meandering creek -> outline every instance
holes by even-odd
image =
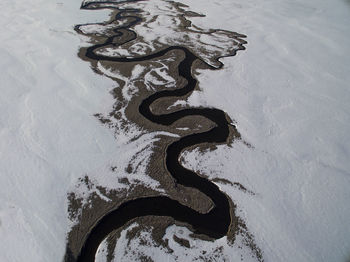
[[[145,118],[154,123],[166,126],[170,126],[180,119],[190,116],[202,116],[215,124],[213,128],[204,132],[187,135],[168,145],[164,157],[167,170],[177,183],[187,187],[196,188],[212,200],[213,206],[208,213],[203,214],[166,196],[149,197],[141,198],[125,202],[116,209],[103,216],[88,234],[82,247],[77,261],[82,261],[86,262],[95,260],[95,255],[100,244],[112,231],[121,227],[134,218],[145,216],[171,216],[174,220],[188,224],[195,233],[202,234],[217,239],[226,235],[233,220],[231,216],[235,212],[230,209],[229,197],[220,190],[218,186],[207,179],[184,167],[179,162],[180,155],[184,149],[203,143],[225,143],[229,137],[230,129],[236,129],[228,120],[224,111],[213,108],[188,108],[165,114],[154,114],[151,109],[151,105],[159,99],[167,97],[181,97],[189,94],[196,88],[197,81],[192,74],[193,63],[200,58],[184,46],[171,46],[148,55],[136,57],[118,57],[103,55],[96,51],[106,46],[117,45],[112,41],[117,37],[122,38],[127,35],[125,42],[134,40],[138,35],[130,29],[142,20],[136,14],[138,10],[124,9],[118,9],[111,2],[109,8],[114,8],[120,11],[115,15],[114,22],[123,19],[129,22],[113,29],[114,35],[109,37],[104,43],[99,43],[86,49],[85,56],[92,60],[116,62],[120,63],[141,62],[164,56],[169,52],[175,50],[183,52],[184,58],[178,65],[178,75],[188,80],[184,86],[173,90],[165,90],[157,92],[144,99],[136,110]],[[83,5],[82,9],[93,9],[106,8],[95,3]],[[80,33],[80,25],[76,27],[76,31]],[[212,69],[221,69],[222,63],[220,67],[216,68],[207,65]],[[105,6],[109,2],[103,2]]]

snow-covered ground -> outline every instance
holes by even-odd
[[[225,110],[236,122],[243,139],[254,147],[250,148],[239,142],[230,147],[220,146],[215,151],[202,155],[195,151],[187,153],[187,165],[200,170],[212,177],[224,178],[240,183],[256,194],[252,196],[228,185],[219,184],[223,191],[227,192],[238,206],[238,212],[245,220],[258,245],[262,250],[266,261],[346,261],[350,259],[350,229],[348,221],[350,216],[350,93],[349,89],[350,47],[350,35],[347,28],[350,23],[350,2],[346,0],[323,1],[279,0],[211,0],[207,1],[181,0],[195,11],[205,14],[206,18],[190,18],[195,24],[204,28],[215,28],[231,30],[248,36],[247,50],[238,53],[236,57],[223,59],[225,66],[221,71],[201,71],[198,77],[202,91],[193,93],[188,102],[192,105],[209,105]],[[113,102],[108,92],[115,83],[92,72],[87,63],[80,60],[76,54],[83,40],[72,30],[75,24],[105,21],[109,11],[80,11],[81,0],[43,1],[1,0],[0,7],[2,11],[0,42],[0,237],[0,261],[61,261],[64,254],[66,232],[70,229],[67,217],[67,193],[75,186],[77,179],[85,174],[108,167],[114,156],[125,150],[122,142],[116,140],[110,130],[99,123],[93,114],[108,110]],[[163,253],[159,250],[152,253],[156,262]],[[170,240],[172,231],[180,230],[172,227],[166,232]]]
[[[256,238],[258,246],[262,248],[266,261],[349,261],[350,257],[350,138],[350,36],[348,26],[350,22],[350,2],[341,0],[331,1],[316,0],[308,1],[286,1],[227,0],[198,2],[187,0],[183,1],[195,10],[207,14],[206,19],[192,18],[196,25],[209,25],[213,28],[235,30],[248,36],[247,51],[239,52],[236,57],[223,59],[226,68],[218,72],[203,71],[199,76],[203,92],[193,95],[192,104],[206,104],[226,110],[237,122],[237,126],[244,139],[255,148],[251,150],[238,142],[232,148],[222,147],[199,158],[197,168],[206,170],[210,162],[218,176],[239,182],[256,193],[255,197],[222,186],[232,197],[241,209],[248,227]],[[218,160],[224,166],[217,166]]]
[[[66,233],[68,229],[67,208],[67,191],[76,183],[77,178],[104,164],[110,155],[118,153],[112,133],[100,124],[93,114],[104,110],[104,106],[112,103],[112,99],[105,88],[114,84],[106,78],[93,74],[88,64],[77,58],[77,52],[80,41],[73,29],[74,25],[79,23],[100,21],[106,18],[109,12],[105,11],[96,11],[87,15],[79,9],[81,0],[50,1],[40,0],[23,1],[19,0],[2,0],[0,4],[2,12],[0,19],[1,30],[0,39],[0,113],[0,261],[8,262],[19,261],[61,261],[64,254]]]

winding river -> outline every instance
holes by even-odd
[[[205,132],[187,135],[168,145],[165,156],[166,168],[177,183],[187,187],[196,188],[212,200],[213,206],[208,213],[202,214],[166,196],[149,197],[141,198],[125,202],[116,209],[103,216],[91,230],[86,237],[79,254],[77,261],[87,262],[95,260],[95,255],[100,244],[112,231],[121,227],[134,218],[145,216],[171,216],[174,220],[188,224],[195,233],[204,234],[212,238],[218,239],[226,235],[232,220],[229,200],[227,195],[220,191],[219,187],[207,179],[182,166],[179,162],[179,158],[182,151],[187,148],[202,143],[225,143],[230,135],[230,128],[236,128],[228,122],[226,115],[222,110],[211,108],[189,108],[170,113],[158,115],[151,112],[150,106],[158,99],[166,97],[181,97],[192,92],[198,82],[192,75],[192,65],[198,59],[190,50],[183,46],[172,46],[146,56],[130,58],[126,57],[115,57],[98,54],[96,51],[101,48],[116,44],[112,42],[115,37],[122,37],[127,35],[127,39],[122,43],[116,45],[120,45],[137,38],[136,33],[129,28],[140,22],[141,18],[135,15],[129,15],[139,11],[134,9],[120,9],[107,2],[102,2],[109,7],[120,11],[114,16],[114,21],[126,19],[128,23],[113,29],[114,35],[109,37],[104,43],[94,45],[86,49],[85,56],[91,60],[118,62],[139,62],[161,57],[174,49],[184,53],[184,58],[178,65],[178,75],[188,80],[184,87],[173,90],[165,90],[157,92],[142,101],[138,109],[140,114],[147,119],[160,125],[169,126],[178,120],[188,116],[202,116],[216,124],[213,128]],[[88,3],[81,7],[85,9],[97,9],[104,8],[95,3]],[[78,25],[75,29],[79,34],[82,25]],[[208,67],[212,69],[218,69],[222,67],[222,62],[218,68]],[[239,49],[245,49],[241,45]]]

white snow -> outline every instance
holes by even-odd
[[[198,27],[230,30],[247,35],[247,50],[239,52],[236,57],[222,59],[226,67],[219,71],[200,70],[198,77],[202,92],[196,92],[187,101],[192,105],[206,105],[223,109],[235,120],[244,140],[251,144],[252,149],[237,141],[232,147],[220,146],[216,150],[202,154],[196,151],[186,153],[187,165],[213,178],[223,178],[240,183],[256,195],[247,194],[230,185],[217,183],[238,205],[237,213],[244,219],[262,251],[266,261],[347,261],[350,257],[350,190],[350,93],[349,89],[350,47],[350,35],[347,28],[350,23],[350,3],[346,0],[323,1],[231,0],[180,0],[190,6],[190,10],[203,13],[207,17],[189,18]],[[115,134],[96,119],[93,114],[107,112],[114,103],[109,92],[116,84],[107,78],[93,73],[88,64],[77,57],[79,45],[89,45],[86,38],[77,36],[72,27],[77,24],[105,21],[110,11],[80,11],[81,0],[62,0],[55,2],[40,0],[2,0],[0,23],[2,30],[0,37],[0,186],[0,261],[61,261],[64,254],[66,233],[71,225],[67,218],[67,193],[75,187],[79,178],[87,174],[103,185],[119,188],[125,186],[110,180],[110,166],[116,164],[120,170],[136,155],[136,161],[144,163],[134,176],[150,187],[157,188],[157,182],[143,175],[156,134],[145,134],[130,144],[130,139],[143,133],[138,127],[131,127],[131,134]],[[160,12],[170,15],[173,10],[167,8],[166,2],[156,0],[153,7],[142,2],[132,4],[151,8],[144,11],[159,12],[159,19],[147,27],[137,26],[137,32],[148,36],[149,45],[137,45],[131,53],[141,53],[152,51],[152,39],[157,38],[157,44],[177,44],[181,33],[176,30],[176,19],[171,23]],[[250,262],[248,251],[226,245],[225,239],[209,243],[201,241],[196,244],[193,252],[177,247],[171,236],[183,230],[185,239],[189,239],[186,229],[173,226],[168,229],[166,237],[181,261],[194,261],[202,248],[213,249],[217,246],[224,245],[223,257],[228,256],[229,261],[241,255]],[[156,261],[165,258],[173,262],[176,258],[153,246],[141,251],[153,256]],[[189,45],[210,43],[210,39],[193,33],[197,42],[188,42]],[[207,50],[215,51],[221,40],[221,35],[216,35],[215,41]],[[161,67],[157,67],[162,82],[172,84],[173,80],[161,74]],[[117,250],[125,250],[125,241],[118,241]],[[115,159],[122,152],[125,158]],[[97,29],[85,27],[89,32]],[[148,149],[137,155],[143,147]],[[131,248],[137,249],[136,241]]]
[[[0,4],[2,12],[0,19],[1,30],[0,39],[1,92],[0,101],[0,229],[0,261],[62,261],[65,249],[65,239],[68,228],[67,209],[67,192],[74,185],[79,177],[105,164],[107,156],[118,154],[119,149],[115,146],[116,142],[112,133],[100,124],[93,114],[105,110],[113,101],[106,89],[114,84],[111,80],[92,73],[88,64],[77,58],[77,52],[80,41],[73,29],[74,25],[79,23],[100,21],[108,15],[108,11],[96,11],[89,14],[79,10],[80,1],[63,0],[58,2],[38,0],[29,1],[3,0]]]
[[[218,150],[200,156],[195,152],[191,153],[188,165],[195,167],[211,177],[225,178],[240,183],[257,194],[253,197],[227,185],[220,185],[238,205],[249,229],[257,239],[257,244],[263,250],[266,261],[347,261],[350,257],[350,229],[349,225],[350,209],[350,139],[350,94],[349,90],[350,46],[350,37],[347,26],[350,21],[350,3],[346,1],[259,1],[251,0],[245,1],[231,0],[198,2],[185,0],[192,9],[206,14],[207,18],[192,18],[195,24],[238,31],[248,36],[247,51],[239,52],[237,57],[222,59],[226,68],[218,72],[201,71],[199,78],[203,92],[197,93],[196,99],[189,99],[190,104],[206,104],[223,109],[237,122],[237,127],[245,140],[255,148],[251,149],[238,142],[231,148],[220,146]]]
[[[182,18],[185,14],[182,8],[177,8],[170,1],[158,0],[151,1],[141,1],[123,4],[123,8],[135,8],[142,10],[140,15],[144,18],[139,24],[135,25],[134,30],[138,35],[142,37],[142,43],[139,38],[137,41],[133,41],[130,47],[126,49],[122,46],[109,46],[98,49],[97,53],[113,57],[131,57],[143,55],[149,53],[157,49],[163,49],[169,45],[176,46],[185,46],[189,48],[196,54],[201,57],[202,60],[215,67],[220,66],[213,57],[227,55],[238,49],[239,41],[234,37],[237,35],[219,30],[209,30],[211,26],[202,28],[191,25],[184,29]],[[106,24],[105,28],[95,27],[95,33],[99,34],[109,28]],[[89,0],[84,3],[93,2]],[[109,3],[104,6],[112,5]]]
[[[240,261],[244,257],[246,261],[251,262],[256,261],[252,254],[250,249],[246,247],[237,245],[243,240],[238,235],[236,243],[232,246],[229,245],[226,237],[220,239],[216,241],[204,241],[200,239],[195,239],[191,237],[191,231],[184,227],[173,225],[167,228],[164,237],[161,239],[169,244],[166,248],[153,241],[151,232],[152,228],[142,229],[138,237],[129,240],[126,236],[128,232],[138,226],[138,223],[134,223],[122,231],[116,245],[114,252],[114,257],[113,261],[123,262],[134,261],[138,261],[141,256],[155,259],[155,261],[218,261]],[[96,261],[104,262],[107,255],[106,248],[106,241],[103,241],[98,248],[98,252],[96,255]],[[174,240],[174,236],[181,239],[188,241],[190,248],[181,245]],[[232,248],[235,248],[235,252],[232,252]]]

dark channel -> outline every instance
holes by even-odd
[[[230,125],[223,110],[212,108],[189,108],[166,114],[158,115],[152,113],[150,107],[157,99],[165,97],[180,97],[191,93],[197,85],[197,81],[192,75],[192,66],[195,60],[200,59],[184,46],[172,46],[152,54],[140,57],[129,58],[125,57],[112,57],[96,54],[96,50],[107,46],[114,45],[113,39],[129,34],[128,41],[134,40],[137,36],[135,32],[129,29],[141,21],[141,17],[129,15],[132,13],[138,13],[138,9],[118,9],[113,2],[91,2],[82,6],[81,9],[92,9],[113,8],[119,11],[114,17],[114,21],[127,18],[130,22],[123,26],[117,27],[113,30],[115,34],[107,39],[104,43],[95,45],[87,48],[85,56],[93,60],[97,60],[121,62],[141,62],[160,57],[173,50],[179,50],[185,53],[185,57],[178,65],[178,74],[187,80],[187,84],[180,89],[160,91],[155,93],[143,100],[138,109],[141,115],[154,123],[169,126],[178,120],[187,116],[202,116],[215,123],[215,127],[208,131],[200,133],[195,133],[181,138],[167,147],[165,159],[167,170],[175,180],[177,184],[198,189],[212,200],[214,204],[212,209],[208,213],[202,214],[166,196],[150,197],[141,198],[125,202],[116,209],[105,215],[99,220],[86,237],[77,260],[66,254],[66,261],[91,262],[95,260],[95,255],[100,244],[112,231],[121,227],[134,218],[145,216],[164,216],[171,217],[175,220],[190,225],[193,232],[217,239],[226,235],[232,220],[229,201],[228,197],[213,183],[207,179],[198,175],[192,171],[183,167],[179,162],[180,153],[186,148],[202,143],[226,143],[230,133]],[[76,25],[75,29],[79,34],[81,25]],[[224,65],[220,62],[219,68],[208,67],[212,69],[219,69]],[[245,49],[242,45],[238,49]],[[235,56],[235,52],[230,55]]]

